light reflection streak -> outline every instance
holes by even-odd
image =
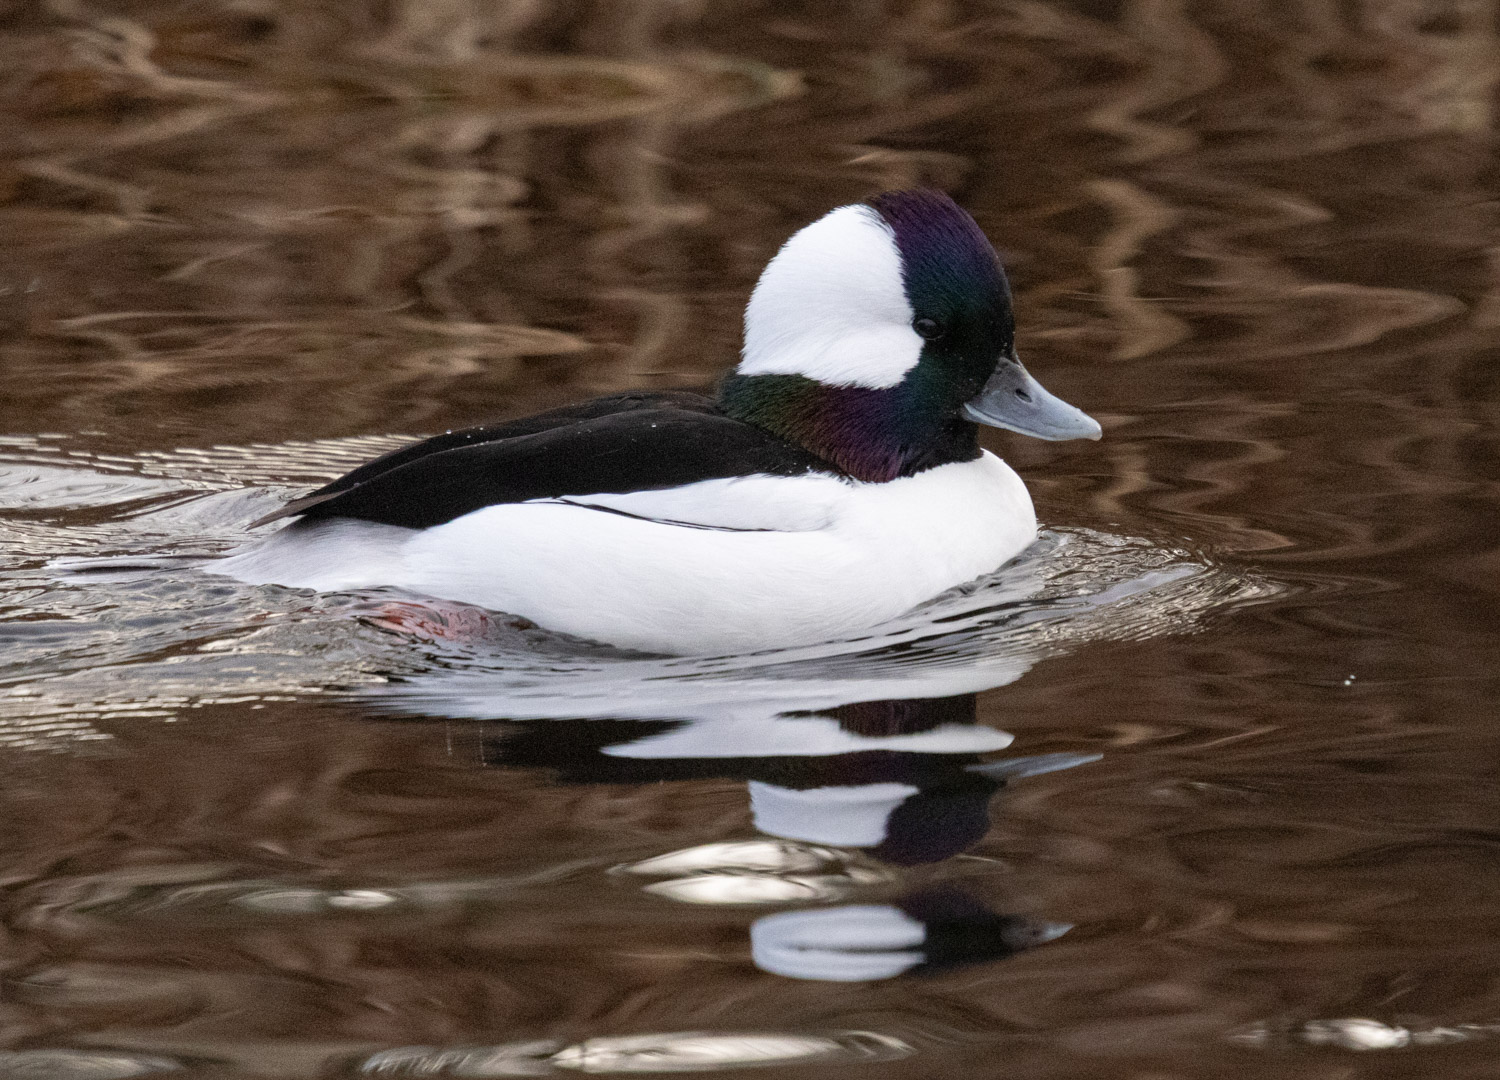
[[[1322,1047],[1359,1052],[1423,1049],[1489,1039],[1500,1036],[1500,1022],[1468,1022],[1444,1024],[1429,1021],[1421,1022],[1388,1023],[1368,1017],[1352,1017],[1308,1020],[1298,1023],[1266,1023],[1253,1025],[1230,1034],[1228,1040],[1243,1047],[1266,1050],[1283,1049],[1296,1045]]]
[[[132,1078],[179,1071],[186,1067],[184,1063],[159,1055],[99,1050],[57,1048],[0,1051],[0,1076],[10,1079],[34,1078],[38,1080],[128,1080]]]
[[[898,1059],[914,1052],[911,1046],[898,1038],[869,1031],[844,1031],[827,1033],[735,1033],[691,1032],[600,1037],[565,1046],[552,1042],[525,1042],[502,1046],[457,1048],[407,1047],[373,1054],[359,1068],[366,1075],[394,1077],[442,1076],[478,1078],[552,1074],[559,1070],[596,1074],[705,1072],[741,1068],[789,1065],[873,1063]]]

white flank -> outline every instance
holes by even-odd
[[[663,522],[733,530],[771,530],[781,532],[804,532],[830,527],[837,509],[848,497],[850,486],[830,476],[814,474],[792,477],[769,477],[761,473],[748,476],[709,480],[673,488],[616,494],[597,494],[532,500],[528,505],[560,505],[585,508],[602,508]]]
[[[413,530],[337,520],[284,530],[256,548],[220,561],[208,569],[243,581],[330,590],[391,586],[522,616],[552,630],[651,652],[702,655],[735,653],[821,642],[871,627],[995,568],[1024,549],[1036,536],[1033,506],[1019,476],[988,452],[974,461],[951,464],[882,484],[852,483],[828,477],[753,477],[710,481],[665,491],[490,506],[431,529]]]
[[[924,342],[911,326],[914,314],[904,290],[900,257],[891,229],[872,208],[858,205],[836,209],[792,236],[764,270],[746,309],[744,343],[739,375],[799,374],[829,385],[886,388],[894,386],[918,363]]]

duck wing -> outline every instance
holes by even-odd
[[[526,418],[437,436],[382,456],[253,524],[296,516],[303,521],[349,518],[409,528],[431,528],[491,505],[576,496],[655,491],[709,480],[756,474],[795,476],[810,473],[834,474],[833,468],[821,459],[754,426],[724,415],[709,399],[689,394],[634,394],[596,400]]]
[[[309,514],[312,508],[381,474],[392,471],[421,458],[448,450],[477,445],[533,434],[603,416],[652,408],[673,408],[693,412],[718,413],[716,404],[702,395],[685,392],[631,392],[587,400],[520,418],[451,431],[416,442],[379,456],[320,488],[251,523],[251,528],[289,517]]]

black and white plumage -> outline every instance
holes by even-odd
[[[267,518],[296,517],[280,534],[216,563],[214,570],[244,581],[331,590],[390,586],[521,615],[551,629],[632,648],[669,653],[722,653],[810,643],[865,629],[996,567],[1030,544],[1037,528],[1029,496],[1013,470],[978,446],[975,423],[999,425],[1047,438],[1097,437],[1099,425],[1042,390],[1015,358],[1009,288],[993,250],[968,215],[940,193],[906,191],[834,211],[792,237],[766,269],[747,308],[744,359],[715,399],[684,393],[634,393],[602,398],[512,421],[440,435],[378,458]]]
[[[701,394],[636,392],[600,398],[511,421],[446,433],[385,454],[259,521],[256,525],[295,515],[303,522],[347,518],[414,529],[433,528],[490,505],[656,490],[752,473],[784,477],[831,470],[820,458],[757,427],[729,418]]]

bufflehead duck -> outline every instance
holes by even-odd
[[[790,238],[765,269],[747,305],[742,360],[713,399],[683,392],[636,392],[600,398],[521,419],[439,435],[384,455],[255,523],[297,518],[277,534],[209,567],[241,581],[328,591],[388,586],[522,616],[548,629],[651,653],[716,654],[816,643],[871,627],[1003,564],[1034,541],[1037,525],[1027,489],[1007,464],[978,446],[976,423],[1052,440],[1100,437],[1099,423],[1044,390],[1016,357],[1010,287],[993,248],[970,215],[939,191],[895,191],[832,211]]]

